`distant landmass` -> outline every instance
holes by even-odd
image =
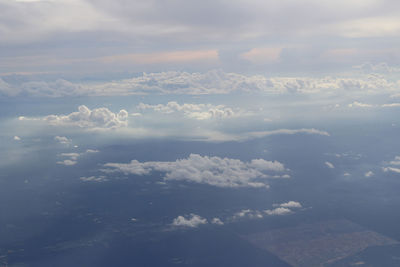
[[[387,246],[400,244],[395,240],[365,228],[347,220],[334,220],[308,224],[304,224],[294,227],[282,228],[269,231],[245,235],[241,236],[256,247],[264,249],[273,254],[294,267],[329,267],[356,266],[376,266],[374,265],[366,265],[361,256],[353,259],[349,258],[369,248]]]

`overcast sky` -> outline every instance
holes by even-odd
[[[53,72],[68,73],[129,72],[177,70],[200,71],[217,68],[241,73],[271,71],[286,73],[312,71],[337,71],[367,62],[377,63],[384,62],[396,66],[399,58],[400,24],[400,2],[391,0],[301,0],[271,0],[267,1],[255,0],[217,0],[209,1],[175,0],[165,1],[159,0],[137,1],[117,0],[111,1],[97,0],[0,0],[0,74],[19,72]]]

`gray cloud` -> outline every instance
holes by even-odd
[[[96,0],[23,1],[1,0],[0,43],[3,49],[1,69],[8,71],[15,69],[21,71],[61,69],[72,71],[89,70],[125,70],[129,67],[145,68],[143,62],[136,60],[127,63],[123,55],[134,53],[151,54],[167,51],[205,49],[219,50],[221,55],[226,51],[265,51],[264,47],[278,47],[277,60],[270,69],[304,66],[312,66],[316,69],[321,66],[333,66],[349,62],[355,65],[369,60],[374,62],[385,59],[393,61],[399,53],[396,45],[400,24],[398,3],[391,1],[361,1],[357,0],[323,1],[314,0],[300,1],[276,1],[244,0],[230,1],[222,0],[197,2],[180,0],[172,1],[153,0],[144,2],[119,0],[114,1]],[[221,57],[213,62],[213,67],[228,66],[236,59],[236,65],[245,69],[253,64],[239,59],[241,55],[236,53],[227,60]],[[103,64],[98,64],[101,58],[122,59],[123,62],[107,61]],[[261,60],[259,69],[264,70],[265,62]],[[196,68],[200,65],[186,64],[186,67]],[[258,58],[269,58],[261,53]],[[108,41],[113,39],[113,45]],[[24,61],[28,56],[30,61]]]

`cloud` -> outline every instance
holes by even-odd
[[[13,140],[17,141],[21,141],[21,138],[19,136],[15,136],[14,135]]]
[[[291,213],[293,212],[289,209],[284,207],[280,207],[270,210],[265,210],[265,212],[266,214],[271,216],[278,215],[286,215]]]
[[[224,225],[224,221],[223,223],[222,220],[218,218],[213,218],[211,222],[213,224],[220,225]]]
[[[75,160],[65,159],[67,160],[57,161],[57,164],[59,164],[67,166],[72,166],[76,164],[78,162]]]
[[[286,208],[302,208],[302,207],[301,203],[294,201],[289,201],[289,202],[278,204],[273,205],[276,206]]]
[[[58,156],[62,157],[66,157],[67,159],[59,161],[57,161],[57,164],[59,164],[67,166],[72,166],[76,164],[77,164],[77,160],[80,155],[79,153],[62,153]]]
[[[233,110],[222,105],[215,106],[210,104],[185,104],[187,103],[181,105],[174,101],[170,101],[166,105],[160,104],[156,105],[152,105],[141,103],[136,107],[142,110],[149,109],[165,114],[169,114],[177,112],[181,112],[187,117],[202,120],[214,118],[220,118],[218,119],[224,118],[233,117],[235,114]]]
[[[263,213],[260,211],[248,209],[244,209],[240,211],[235,213],[232,217],[232,220],[245,219],[259,219],[263,218]]]
[[[326,160],[325,164],[327,167],[332,169],[336,167],[331,163],[327,161]]]
[[[394,165],[400,165],[400,156],[397,156],[393,159],[395,160],[390,161],[389,164]]]
[[[80,177],[79,179],[84,182],[104,182],[109,180],[104,176],[91,176],[89,177]]]
[[[391,103],[389,104],[384,104],[381,106],[385,108],[390,107],[388,108],[393,107],[400,107],[400,103]]]
[[[385,73],[383,74],[390,73],[395,73],[400,72],[400,68],[390,66],[385,62],[381,62],[377,64],[373,64],[369,62],[367,62],[360,65],[353,66],[353,68],[362,70],[363,71],[367,73]]]
[[[192,213],[188,216],[184,217],[185,216],[179,216],[173,220],[172,225],[178,227],[184,227],[195,228],[199,226],[199,225],[206,224],[208,223],[207,219],[203,218],[200,216]]]
[[[105,108],[98,108],[91,110],[84,105],[78,107],[78,112],[74,112],[67,115],[48,115],[42,120],[51,125],[60,126],[74,126],[84,128],[93,128],[110,129],[114,129],[122,127],[126,127],[128,124],[127,120],[128,116],[128,112],[125,110],[120,110],[119,113],[112,113],[109,109]]]
[[[383,168],[384,172],[385,172],[392,171],[390,172],[400,173],[400,168],[390,167],[385,167]]]
[[[101,151],[93,149],[92,149],[88,149],[87,148],[86,153],[98,153]]]
[[[12,86],[4,81],[4,80],[0,78],[0,95],[7,96],[15,96],[19,94],[20,92],[20,90]]]
[[[280,173],[286,171],[284,165],[277,161],[267,161],[263,159],[254,159],[249,162],[244,162],[240,160],[236,159],[202,156],[197,154],[191,154],[187,159],[179,159],[174,162],[165,162],[151,161],[142,163],[134,159],[129,163],[108,163],[104,165],[107,168],[102,171],[109,172],[118,171],[126,174],[143,175],[147,175],[155,171],[164,172],[166,181],[172,180],[185,181],[210,185],[220,187],[230,187],[234,188],[241,187],[268,188],[267,180],[273,178],[287,178]]]
[[[61,153],[60,155],[63,157],[68,157],[72,160],[77,160],[77,158],[81,155],[78,153]]]
[[[352,107],[365,108],[369,108],[374,107],[373,105],[369,104],[362,103],[357,101],[355,101],[347,106]]]
[[[100,152],[97,150],[89,149],[85,151],[87,152],[81,153],[75,153],[77,152],[69,153],[63,153],[59,154],[60,157],[67,158],[67,159],[59,161],[56,163],[67,166],[72,166],[78,163],[78,158],[82,156],[82,155],[94,153]]]
[[[55,135],[54,140],[62,144],[70,144],[71,142],[71,140],[64,136],[56,136]]]
[[[235,221],[245,219],[260,219],[264,218],[265,215],[270,216],[276,216],[292,214],[294,212],[290,209],[292,208],[296,209],[302,207],[300,203],[292,201],[291,201],[287,203],[278,204],[274,204],[274,209],[258,210],[244,209],[238,212],[234,213],[234,214],[230,219],[231,221]]]
[[[313,134],[326,136],[330,136],[331,135],[327,132],[312,128],[310,129],[302,128],[304,129],[282,129],[267,131],[249,132],[247,135],[254,138],[259,138],[272,135],[282,135],[280,134],[286,135],[290,135],[302,133],[309,134]]]
[[[370,177],[374,176],[374,173],[371,171],[369,171],[365,173],[364,176],[366,177]]]
[[[165,69],[170,64],[187,63],[184,67],[199,68],[204,61],[212,61],[211,66],[218,67],[222,65],[224,51],[237,50],[225,64],[230,67],[229,63],[235,60],[242,69],[247,70],[250,63],[261,64],[270,63],[274,69],[295,68],[299,69],[307,63],[314,68],[327,67],[331,61],[345,60],[353,65],[366,60],[375,61],[389,60],[396,61],[396,38],[398,34],[400,22],[398,11],[398,4],[393,1],[357,0],[332,2],[315,0],[299,1],[280,1],[240,0],[228,2],[224,0],[206,1],[167,1],[156,0],[145,2],[116,0],[111,2],[103,0],[51,0],[46,1],[30,0],[1,0],[2,20],[0,31],[0,43],[4,51],[3,69],[24,71],[31,70],[63,70],[79,72],[112,70],[117,72],[127,70],[143,70],[149,64],[157,65],[151,69]],[[328,58],[323,56],[325,50],[333,50]],[[376,50],[375,53],[359,53],[363,50]],[[355,52],[339,54],[340,50]],[[116,45],[110,45],[108,40],[114,40]],[[26,62],[26,58],[33,54],[30,61]],[[313,40],[312,44],[306,40]],[[338,54],[343,56],[338,59]]]
[[[174,71],[147,73],[132,78],[93,83],[75,83],[60,79],[53,82],[41,81],[24,82],[18,85],[13,86],[0,79],[0,92],[7,96],[29,96],[52,97],[77,96],[107,96],[160,94],[193,95],[228,94],[237,92],[246,93],[265,93],[278,95],[293,94],[321,94],[329,96],[336,94],[348,94],[352,92],[377,93],[389,92],[395,94],[400,87],[399,83],[378,75],[365,75],[353,78],[327,77],[318,78],[312,77],[270,77],[263,75],[246,75],[214,69],[204,72],[188,72]],[[367,107],[364,104],[356,101],[349,106]]]
[[[382,168],[384,172],[389,172],[400,173],[400,167],[399,169],[400,163],[400,156],[395,156],[395,158],[391,161],[386,164],[388,165]]]

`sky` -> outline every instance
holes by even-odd
[[[398,47],[400,20],[396,1],[353,0],[347,1],[238,1],[159,1],[21,0],[0,0],[0,92],[5,140],[16,137],[13,142],[38,139],[42,136],[68,138],[72,135],[87,137],[94,133],[105,142],[114,138],[141,139],[148,138],[214,142],[242,142],[273,135],[288,135],[305,134],[330,136],[329,128],[344,120],[367,121],[374,117],[382,117],[390,125],[397,125],[396,113],[400,106],[400,67],[398,63]]]
[[[19,237],[23,243],[46,225],[42,216],[50,214],[55,221],[66,214],[72,218],[97,217],[89,223],[101,224],[101,218],[131,214],[126,223],[139,222],[138,228],[123,228],[141,232],[146,227],[167,232],[177,228],[223,227],[238,221],[308,214],[328,215],[339,212],[372,218],[370,207],[380,207],[387,224],[397,231],[388,213],[399,204],[397,195],[400,155],[397,141],[400,128],[400,2],[392,0],[212,0],[152,0],[144,1],[112,0],[0,0],[0,195],[3,213],[0,225],[19,225],[6,233],[8,239],[0,244],[0,260],[4,248],[13,243],[13,233],[26,228]],[[104,240],[116,234],[107,228],[92,240]],[[37,208],[21,205],[32,194],[36,194]],[[31,220],[38,224],[31,229],[17,223]],[[81,210],[75,210],[71,199],[82,202]],[[148,199],[161,200],[151,209]],[[347,201],[354,201],[355,205],[345,205]]]
[[[111,73],[154,72],[173,70],[196,72],[214,69],[243,73],[273,73],[282,75],[296,73],[342,72],[363,63],[397,65],[399,54],[398,50],[400,25],[398,2],[389,0],[305,1],[286,0],[280,1],[239,0],[231,1],[220,0],[214,1],[127,1],[123,0],[109,1],[71,0],[1,0],[0,41],[0,72],[2,76],[14,73],[31,74],[89,75]]]

